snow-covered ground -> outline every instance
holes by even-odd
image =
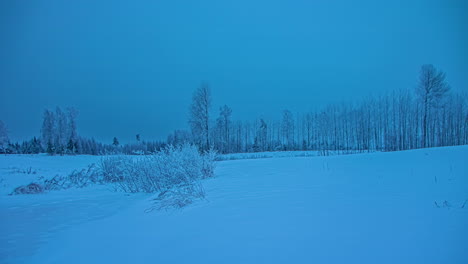
[[[15,186],[28,183],[36,177],[51,177],[57,174],[65,174],[98,161],[99,157],[0,156],[0,263],[445,263],[468,263],[468,146],[395,152],[321,157],[293,157],[223,161],[217,164],[216,177],[204,181],[207,199],[180,210],[144,212],[151,206],[151,195],[115,193],[105,186],[49,192],[44,194],[7,196]]]
[[[302,157],[326,156],[342,155],[355,154],[360,152],[356,151],[325,151],[327,152],[314,151],[308,150],[310,151],[285,151],[263,152],[237,153],[223,154],[219,155],[218,160],[224,161],[225,160],[253,159],[267,158]]]
[[[225,154],[219,155],[218,160],[230,160],[249,159],[270,158],[293,157],[308,157],[319,156],[319,152],[317,151],[276,151],[274,152],[263,152],[241,153],[235,153]]]

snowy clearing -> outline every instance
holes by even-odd
[[[47,192],[43,194],[7,196],[16,186],[28,183],[41,176],[46,178],[80,169],[99,160],[97,156],[75,156],[53,157],[42,155],[16,155],[0,157],[0,263],[468,263],[468,146],[395,152],[321,157],[292,157],[223,161],[218,163],[214,178],[203,181],[208,199],[180,210],[144,212],[151,206],[154,195],[114,192],[107,186],[94,186],[86,188]]]

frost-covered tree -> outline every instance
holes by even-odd
[[[431,110],[439,106],[444,97],[449,93],[450,87],[446,80],[446,74],[443,72],[437,69],[432,65],[428,64],[429,65],[422,65],[419,78],[419,83],[416,90],[416,93],[421,101],[423,106],[422,136],[422,147],[428,147],[428,121]]]
[[[311,146],[312,135],[313,129],[314,119],[313,121],[313,116],[310,112],[305,115],[304,122],[305,123],[304,127],[306,131],[305,136],[306,134],[306,141],[307,147],[305,148],[309,149]]]
[[[268,150],[268,144],[267,139],[268,127],[264,119],[260,119],[260,124],[258,130],[257,130],[254,142],[254,150],[257,151],[264,151]]]
[[[7,128],[5,124],[0,119],[0,153],[7,153],[7,149],[9,144],[9,140]]]
[[[39,140],[35,137],[33,137],[33,139],[25,141],[22,142],[20,146],[19,151],[16,153],[25,154],[35,154],[42,153],[43,151],[42,147]]]
[[[283,113],[282,126],[283,140],[283,144],[286,149],[293,149],[294,145],[294,118],[292,113],[288,110],[284,110]]]
[[[53,154],[54,152],[54,140],[56,136],[55,135],[55,114],[47,109],[44,112],[43,118],[43,122],[41,130],[41,141],[43,145],[43,148],[46,149],[49,154]]]
[[[78,113],[76,109],[72,108],[67,108],[66,112],[62,111],[58,106],[54,112],[47,109],[44,111],[43,120],[41,131],[41,139],[42,149],[46,150],[46,152],[52,155],[55,154],[60,154],[62,155],[66,153],[73,154],[78,153],[79,138],[77,132],[76,118]]]
[[[220,108],[220,112],[219,116],[217,120],[217,128],[219,136],[219,140],[221,143],[221,147],[220,151],[224,153],[228,153],[230,150],[230,131],[231,121],[232,109],[226,105],[224,105],[224,106]]]
[[[67,151],[71,154],[76,153],[76,146],[78,137],[77,132],[76,118],[78,114],[78,111],[74,108],[67,108],[68,126],[68,130],[67,132],[68,136],[68,140]]]
[[[113,139],[113,144],[116,148],[117,147],[119,146],[119,142],[117,138],[115,136]]]
[[[211,92],[209,86],[205,83],[193,93],[192,103],[190,107],[190,115],[189,122],[193,138],[200,149],[207,151],[210,147],[210,119],[211,97]]]
[[[55,117],[56,124],[55,143],[56,153],[63,155],[65,152],[65,150],[69,140],[68,133],[67,116],[59,107],[56,108]]]
[[[167,139],[167,143],[174,146],[178,146],[184,144],[189,143],[192,141],[191,136],[189,131],[185,130],[175,130],[174,132],[169,135]]]

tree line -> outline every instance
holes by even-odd
[[[261,118],[251,121],[232,121],[232,108],[225,105],[220,108],[216,119],[211,118],[211,92],[208,84],[203,84],[194,92],[189,114],[190,131],[176,130],[168,137],[168,144],[178,144],[189,141],[196,144],[203,151],[213,148],[222,153],[299,150],[317,150],[325,155],[330,151],[354,152],[371,151],[392,151],[431,147],[463,145],[468,143],[468,114],[465,95],[452,93],[444,72],[437,69],[432,65],[422,65],[418,82],[415,90],[400,90],[376,97],[370,96],[359,102],[332,104],[319,111],[304,113],[293,113],[288,110],[284,110],[279,120],[268,120]]]
[[[50,155],[77,155],[81,154],[94,155],[119,154],[137,155],[153,153],[160,150],[166,144],[163,142],[141,140],[140,134],[136,135],[137,142],[121,145],[115,136],[111,145],[96,141],[94,138],[87,138],[78,135],[76,119],[78,112],[75,108],[67,108],[64,112],[59,106],[53,111],[48,109],[44,110],[42,126],[40,132],[40,137],[33,137],[32,139],[14,143],[9,140],[6,126],[0,120],[0,154],[31,154],[46,153]]]
[[[325,155],[330,151],[347,153],[369,151],[395,151],[430,147],[463,145],[468,144],[468,121],[467,96],[453,93],[446,79],[446,74],[432,65],[422,65],[415,90],[400,90],[376,97],[370,96],[358,102],[332,104],[318,111],[303,113],[293,113],[287,109],[283,111],[281,117],[276,120],[270,120],[259,118],[249,121],[233,121],[232,116],[233,110],[227,105],[220,107],[217,117],[212,118],[212,107],[211,90],[208,84],[204,83],[194,92],[189,111],[188,130],[182,129],[175,130],[168,136],[166,141],[145,141],[137,134],[135,143],[121,145],[116,137],[111,144],[104,144],[78,135],[76,122],[77,110],[68,107],[64,112],[58,106],[55,111],[45,110],[40,137],[14,144],[9,141],[5,125],[0,120],[0,153],[16,153],[29,154],[46,152],[52,155],[77,154],[88,154],[95,155],[116,153],[127,154],[146,154],[158,151],[166,145],[179,145],[185,143],[195,144],[202,152],[213,149],[221,153],[276,151],[315,150]]]

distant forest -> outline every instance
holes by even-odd
[[[372,151],[393,151],[432,147],[462,145],[468,144],[468,118],[467,95],[455,94],[447,82],[445,73],[437,69],[432,65],[422,65],[418,82],[414,90],[400,90],[376,97],[368,97],[358,102],[332,104],[317,112],[299,113],[283,110],[280,120],[266,120],[261,118],[250,121],[232,121],[232,108],[226,105],[220,108],[217,116],[211,117],[212,110],[211,91],[207,84],[203,84],[194,92],[192,103],[189,108],[189,130],[176,130],[168,136],[167,140],[152,142],[141,140],[140,135],[135,135],[135,143],[121,145],[118,139],[114,137],[112,144],[104,144],[88,138],[80,137],[77,133],[76,117],[77,111],[71,107],[64,111],[58,107],[55,111],[45,110],[40,137],[19,143],[10,143],[5,125],[0,120],[0,153],[11,154],[24,154],[43,153],[63,155],[86,154],[96,155],[107,154],[128,154],[135,155],[152,153],[169,144],[176,145],[187,143],[195,144],[201,152],[213,149],[221,153],[276,151],[315,150],[325,156],[330,151],[348,153]]]

